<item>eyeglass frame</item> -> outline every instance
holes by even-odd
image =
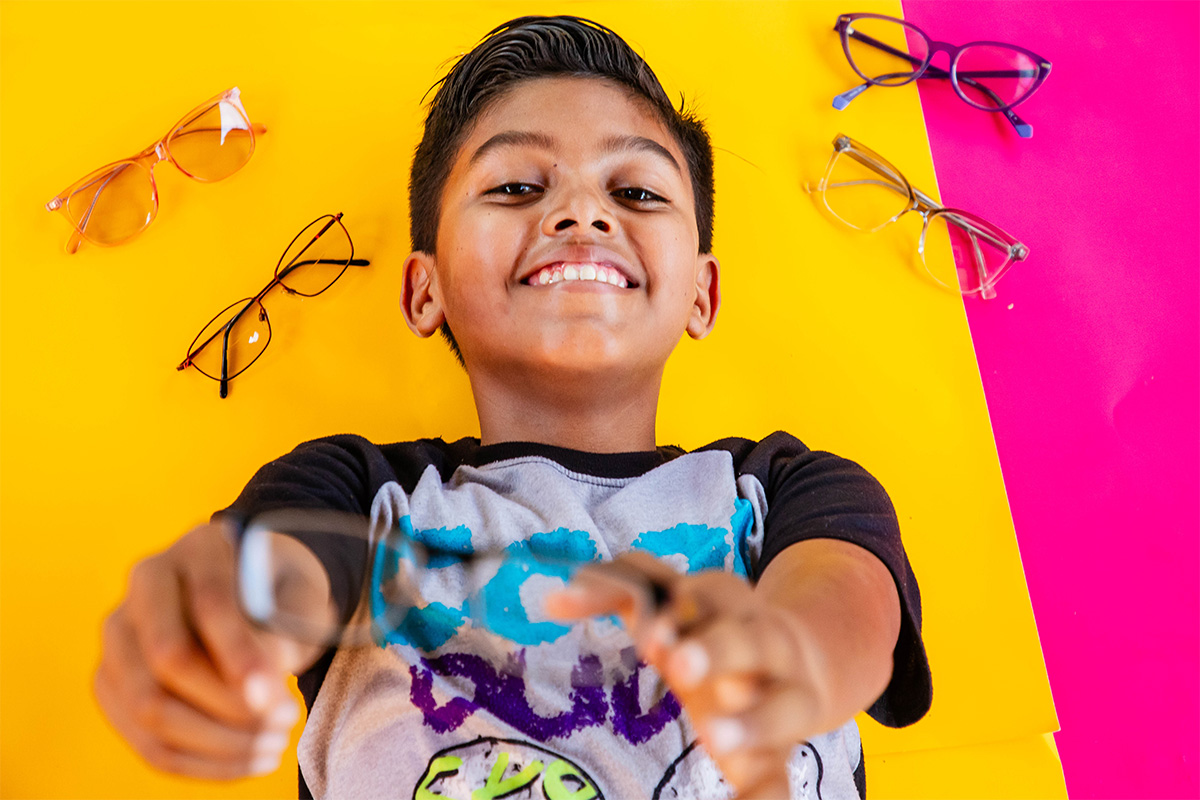
[[[815,189],[806,185],[809,194],[819,194],[825,209],[835,218],[852,229],[874,233],[895,222],[910,211],[916,211],[923,218],[923,227],[918,243],[918,252],[924,261],[926,238],[930,222],[935,216],[946,216],[949,223],[966,230],[974,246],[975,268],[980,284],[977,290],[964,291],[960,282],[956,291],[965,296],[979,295],[983,299],[994,299],[996,295],[994,287],[1015,262],[1025,261],[1029,254],[1029,248],[1003,229],[975,214],[960,209],[944,206],[914,187],[900,171],[880,155],[848,136],[840,133],[833,140],[834,152],[827,163],[824,175]],[[906,190],[908,202],[903,209],[881,224],[869,230],[864,229],[845,220],[830,206],[826,196],[828,182],[838,158],[844,154],[889,180],[866,182],[877,183],[898,192],[901,187]],[[983,258],[975,237],[976,233],[1007,252],[1007,260],[989,277],[982,264]],[[954,218],[965,221],[967,225],[956,222]]]
[[[991,41],[975,41],[959,46],[934,40],[921,28],[903,19],[872,13],[855,13],[839,15],[834,29],[840,36],[845,57],[852,68],[866,83],[853,88],[834,97],[832,103],[834,109],[843,110],[854,99],[872,85],[887,87],[899,87],[921,78],[949,79],[957,96],[973,108],[985,111],[1002,113],[1021,138],[1032,138],[1033,127],[1011,109],[1030,98],[1050,74],[1053,64],[1043,57],[1025,48],[1005,42]],[[910,61],[918,66],[907,79],[896,83],[883,82],[864,74],[855,62],[850,52],[850,26],[857,19],[879,19],[897,23],[918,33],[927,44],[927,54],[924,61],[867,36],[855,37],[858,41]],[[987,87],[975,82],[972,77],[959,75],[957,65],[962,52],[974,46],[998,46],[1008,48],[1032,58],[1038,65],[1038,73],[1032,87],[1016,101],[1008,104],[999,103],[999,98]],[[968,98],[960,85],[960,78],[970,86],[993,97],[998,103],[997,107],[982,106]],[[932,57],[939,52],[945,52],[950,60],[950,69],[946,70],[932,65]],[[1021,77],[1019,69],[1012,77]],[[1005,77],[1005,75],[990,75],[990,77]]]
[[[271,333],[270,321],[262,299],[276,285],[282,286],[286,293],[306,297],[315,297],[326,291],[339,280],[349,266],[368,266],[371,261],[364,259],[355,259],[353,241],[341,220],[342,212],[321,216],[304,226],[285,249],[277,264],[273,278],[254,296],[236,301],[223,309],[206,324],[192,341],[185,359],[176,367],[177,372],[193,365],[195,359],[223,330],[221,376],[216,379],[197,367],[199,373],[220,382],[220,398],[227,398],[229,382],[244,372],[261,357],[269,345]],[[335,224],[340,226],[350,245],[350,256],[337,276],[325,288],[311,294],[298,291],[286,285],[283,281],[288,274],[303,266],[318,263],[340,263],[341,259],[334,260],[320,259],[296,262],[296,260]],[[228,375],[229,361],[229,341],[232,328],[253,305],[259,306],[259,320],[267,323],[268,341],[252,360],[232,375]],[[288,265],[283,266],[283,259],[304,232],[326,217],[331,219],[296,256]],[[232,308],[244,302],[245,306],[223,326],[197,347],[196,343],[211,324]]]
[[[187,177],[204,183],[215,182],[192,174],[176,161],[170,150],[170,141],[184,126],[223,101],[230,104],[241,116],[250,134],[250,151],[245,159],[247,164],[255,149],[257,136],[267,132],[266,126],[260,123],[251,123],[240,100],[240,89],[234,86],[195,107],[169,128],[167,133],[135,155],[109,163],[88,173],[68,186],[44,205],[47,211],[60,211],[74,230],[65,247],[67,254],[75,254],[83,240],[100,247],[115,246],[126,243],[142,233],[156,218],[159,205],[157,187],[153,171],[155,166],[164,160],[169,161]],[[94,240],[84,232],[96,201],[94,196],[82,226],[74,221],[67,212],[70,196],[90,179],[98,180],[128,166],[135,166],[146,170],[151,188],[152,209],[144,225],[129,236],[117,242],[105,243]]]

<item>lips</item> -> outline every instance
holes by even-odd
[[[545,286],[567,281],[589,281],[609,284],[621,288],[629,288],[632,282],[616,267],[603,262],[581,261],[560,261],[542,267],[524,279],[522,283],[532,286]]]

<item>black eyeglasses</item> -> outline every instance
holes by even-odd
[[[858,13],[839,16],[834,30],[840,34],[845,55],[851,66],[866,82],[833,98],[833,107],[840,110],[871,86],[899,86],[921,78],[948,79],[957,95],[968,104],[981,110],[1003,113],[1022,139],[1033,135],[1032,127],[1012,111],[1013,107],[1028,99],[1050,74],[1052,63],[1029,50],[1001,42],[979,41],[960,46],[934,41],[918,27],[902,20],[877,14]],[[936,52],[946,52],[950,62],[948,71],[930,64]]]
[[[337,281],[349,266],[367,266],[370,262],[364,259],[355,259],[352,241],[341,220],[343,214],[321,216],[305,227],[292,241],[279,260],[272,280],[254,296],[236,301],[218,314],[196,335],[177,371],[194,365],[201,374],[220,382],[220,397],[227,398],[229,382],[247,369],[262,355],[271,340],[271,328],[263,298],[277,284],[290,294],[313,297],[324,292]]]

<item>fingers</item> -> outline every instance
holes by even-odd
[[[278,706],[271,714],[245,725],[233,724],[213,717],[182,700],[158,683],[140,655],[137,636],[121,609],[106,621],[104,633],[104,658],[96,675],[95,692],[101,708],[119,733],[152,765],[165,771],[207,778],[233,778],[266,773],[278,767],[282,754],[290,742],[289,733],[300,713],[294,701]]]
[[[683,689],[693,688],[713,676],[733,674],[755,675],[770,680],[778,679],[801,672],[803,656],[786,616],[769,608],[757,609],[757,613],[741,615],[727,614],[695,629],[672,652],[666,664],[666,675],[669,681]]]
[[[247,724],[253,719],[253,713],[240,686],[227,684],[218,673],[192,631],[186,609],[187,603],[180,578],[174,570],[164,569],[163,563],[150,560],[138,564],[131,574],[129,593],[122,615],[117,623],[123,625],[122,634],[136,641],[132,647],[114,647],[114,655],[123,663],[136,663],[140,669],[144,666],[157,682],[165,688],[210,714],[234,723]],[[115,638],[114,643],[122,642],[124,638]]]
[[[724,775],[737,789],[736,797],[740,800],[788,800],[791,796],[787,770],[787,754],[774,751],[745,751],[722,760],[720,766]]]
[[[257,711],[264,710],[273,698],[264,679],[286,671],[272,654],[265,652],[259,636],[238,607],[235,580],[236,563],[233,543],[223,527],[207,526],[203,533],[193,532],[178,543],[181,581],[186,600],[183,610],[224,682],[233,686],[243,686],[247,703]]]
[[[701,725],[707,732],[704,738],[711,745],[710,752],[723,753],[746,747],[791,745],[807,739],[807,720],[812,718],[814,703],[812,692],[785,685],[762,692],[762,700],[738,713],[714,713]]]
[[[241,615],[234,598],[232,545],[223,527],[210,525],[192,531],[167,551],[140,562],[131,573],[127,599],[105,622],[101,662],[95,677],[95,693],[103,711],[118,732],[152,765],[169,772],[208,778],[236,778],[273,771],[290,741],[289,732],[299,717],[299,708],[288,689],[284,670],[280,668],[286,649],[280,641],[257,632]]]
[[[572,579],[567,588],[549,595],[544,599],[544,609],[547,615],[563,621],[612,614],[620,616],[628,629],[635,633],[650,621],[669,596],[670,588],[680,576],[667,565],[645,552],[631,552],[611,562],[584,566]]]

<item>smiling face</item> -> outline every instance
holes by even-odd
[[[435,254],[413,253],[406,263],[404,309],[411,329],[426,337],[448,321],[477,392],[480,380],[521,381],[598,376],[606,381],[653,380],[655,393],[667,357],[685,331],[699,339],[711,330],[719,300],[716,259],[701,253],[690,180],[681,150],[656,116],[624,89],[600,78],[538,78],[517,84],[480,117],[458,153],[443,194]]]

